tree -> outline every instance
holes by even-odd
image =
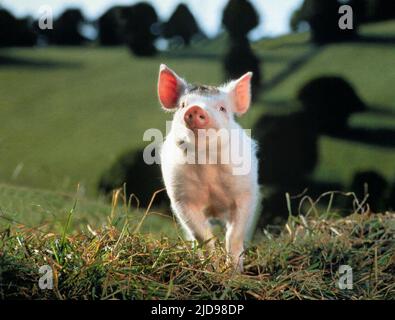
[[[36,36],[32,30],[30,21],[28,18],[18,19],[13,16],[8,10],[0,8],[0,47],[13,46],[31,46],[35,45],[36,41]]]
[[[81,33],[81,24],[85,21],[84,17],[82,13],[79,9],[68,9],[58,18],[54,25],[55,35],[55,43],[59,45],[81,45],[87,40]]]
[[[246,38],[238,40],[231,43],[229,52],[225,55],[224,60],[224,64],[225,74],[227,79],[236,79],[244,74],[249,71],[253,71],[253,76],[251,82],[251,86],[252,96],[255,97],[257,96],[261,83],[260,60],[253,52],[249,42]]]
[[[290,21],[290,25],[291,29],[293,32],[297,32],[299,30],[300,26],[303,21],[302,10],[301,8],[297,8],[292,14]]]
[[[149,3],[139,3],[125,9],[123,15],[126,21],[125,26],[126,41],[131,51],[138,56],[153,56],[157,51],[153,43],[157,36],[152,31],[153,26],[158,23],[158,17],[154,8]]]
[[[312,41],[318,44],[323,44],[331,42],[341,41],[353,39],[357,35],[357,31],[359,22],[356,16],[356,12],[353,11],[353,29],[344,29],[344,30],[339,27],[339,19],[341,18],[341,14],[339,14],[339,8],[344,4],[349,4],[353,8],[353,0],[347,2],[336,0],[305,0],[300,10],[299,17],[299,21],[305,21],[310,25],[312,36]],[[361,10],[359,9],[355,11]]]
[[[252,97],[255,99],[261,86],[262,79],[260,69],[260,60],[254,53],[250,45],[247,34],[259,24],[259,18],[257,13],[251,3],[246,0],[230,0],[223,13],[222,22],[226,29],[230,37],[230,44],[229,49],[224,58],[224,69],[227,80],[238,78],[248,71],[252,71],[254,75],[252,79]]]
[[[111,46],[120,45],[124,43],[124,23],[122,17],[122,10],[125,8],[118,6],[111,8],[104,13],[98,20],[98,39],[100,44],[104,46]]]
[[[38,22],[35,23],[35,28],[37,32],[41,37],[45,38],[47,43],[51,44],[62,45],[67,45],[78,46],[83,44],[88,40],[81,34],[81,26],[86,21],[82,13],[79,9],[67,9],[54,21],[53,25],[53,29],[49,29],[41,30],[38,26]]]
[[[235,39],[245,38],[249,32],[259,25],[259,17],[256,11],[250,2],[246,0],[230,0],[223,13],[222,22],[229,34],[231,38],[237,38]]]
[[[395,17],[395,6],[394,1],[390,0],[367,0],[368,11],[369,9],[370,11],[370,21],[379,21],[383,20],[394,19]]]
[[[199,34],[203,34],[198,25],[193,15],[185,4],[179,4],[176,9],[167,22],[163,26],[163,36],[168,39],[175,37],[180,37],[185,45],[189,47],[192,37]]]
[[[354,15],[354,19],[356,22],[357,26],[368,21],[368,1],[371,1],[369,0],[349,0],[349,5],[352,7]]]
[[[312,0],[305,0],[301,8],[296,9],[291,18],[290,24],[293,31],[303,21],[307,21],[318,7],[322,7],[330,4],[330,2],[337,2],[337,6],[339,7],[344,4],[350,5],[352,7],[354,15],[354,19],[356,22],[356,27],[362,23],[369,22],[386,20],[395,18],[395,8],[392,0],[332,0],[328,1]],[[312,4],[315,1],[319,5]]]

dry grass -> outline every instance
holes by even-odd
[[[110,214],[107,225],[97,230],[89,229],[85,232],[69,234],[68,226],[73,214],[72,209],[62,235],[18,225],[12,226],[0,233],[0,297],[4,299],[20,298],[27,299],[395,299],[394,233],[395,225],[395,213],[372,214],[359,207],[359,211],[345,218],[332,218],[327,214],[324,218],[316,212],[307,215],[291,216],[280,234],[274,234],[266,230],[257,242],[246,251],[245,273],[236,275],[221,259],[218,269],[212,269],[212,259],[201,259],[195,249],[181,239],[171,240],[166,237],[156,238],[139,233],[139,228],[144,221],[132,227],[129,221],[125,220],[121,228],[113,225],[115,210]],[[41,265],[50,265],[54,275],[54,290],[41,290],[38,285],[40,275],[38,271]],[[353,290],[339,289],[339,265],[350,265],[353,269]],[[215,256],[224,257],[221,246]]]

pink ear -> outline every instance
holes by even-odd
[[[160,68],[158,83],[158,94],[161,105],[166,109],[172,109],[177,107],[177,103],[181,93],[183,89],[184,84],[182,80],[169,68],[165,65],[163,63]]]
[[[235,102],[235,112],[239,114],[244,114],[248,109],[250,105],[251,101],[251,84],[252,72],[248,72],[240,78],[239,79],[235,81],[235,86],[233,90],[234,94]]]

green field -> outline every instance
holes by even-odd
[[[140,224],[139,231],[143,234],[150,234],[157,238],[162,234],[167,234],[170,238],[174,239],[181,235],[174,218],[163,214],[156,210],[136,209],[136,203],[127,203],[121,191],[114,206],[101,199],[91,200],[83,196],[78,191],[74,194],[6,185],[0,184],[0,225],[3,229],[15,226],[21,226],[42,232],[63,232],[69,220],[70,221],[68,229],[71,234],[85,232],[90,229],[96,229],[110,222],[115,227],[122,228],[126,220],[132,230]]]
[[[196,45],[191,49],[165,53],[151,59],[132,57],[126,48],[63,48],[9,49],[0,51],[1,56],[10,59],[12,63],[0,65],[0,203],[2,210],[18,219],[39,223],[47,219],[47,215],[39,215],[41,209],[54,212],[58,209],[70,208],[73,204],[73,196],[78,184],[81,201],[81,220],[86,221],[100,221],[101,212],[108,211],[108,205],[102,200],[97,200],[97,184],[100,176],[123,152],[141,147],[147,143],[142,140],[143,132],[149,128],[165,129],[165,120],[170,119],[171,115],[163,113],[158,104],[156,94],[156,83],[159,64],[166,63],[190,81],[215,84],[223,81],[221,58],[226,46],[226,38],[221,38]],[[343,76],[352,83],[361,97],[371,108],[370,112],[353,116],[350,125],[358,127],[395,129],[395,69],[394,64],[395,44],[358,42],[332,45],[317,49],[308,42],[308,34],[297,34],[254,43],[253,47],[263,60],[262,71],[265,82],[270,84],[283,74],[287,75],[263,93],[250,112],[241,121],[245,127],[251,127],[262,113],[288,112],[297,108],[296,93],[305,82],[317,76],[332,74]],[[316,178],[328,181],[337,181],[347,185],[356,170],[377,170],[390,180],[395,177],[395,149],[341,140],[323,136],[320,140],[320,162],[315,173]],[[363,26],[362,34],[395,37],[395,21]],[[296,70],[290,70],[291,64],[306,57]],[[44,209],[35,208],[36,204]]]

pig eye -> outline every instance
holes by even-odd
[[[182,102],[181,104],[181,108],[184,108],[185,106],[185,102]]]
[[[222,112],[226,112],[226,109],[222,106],[218,109]]]

